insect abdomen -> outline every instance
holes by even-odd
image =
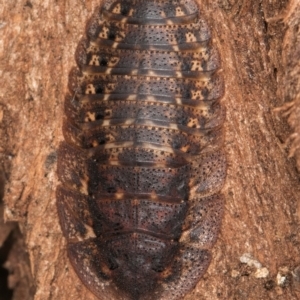
[[[68,253],[75,270],[86,286],[102,299],[182,299],[186,293],[194,287],[207,268],[210,260],[209,250],[215,242],[222,217],[223,200],[219,192],[225,179],[226,163],[222,149],[223,141],[222,125],[224,120],[225,112],[219,101],[223,93],[223,78],[218,74],[219,58],[217,51],[211,47],[210,33],[194,1],[123,1],[107,0],[88,24],[87,39],[83,39],[78,46],[76,58],[79,69],[75,69],[71,72],[69,84],[70,92],[65,101],[66,118],[63,129],[65,140],[59,148],[58,176],[63,184],[57,189],[58,207],[62,228],[68,241]]]

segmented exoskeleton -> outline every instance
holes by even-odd
[[[222,76],[218,72],[220,60],[216,49],[212,47],[209,29],[198,10],[194,0],[106,0],[101,8],[97,9],[87,28],[87,37],[80,41],[76,54],[77,67],[71,72],[69,82],[70,93],[66,96],[65,105],[64,140],[59,147],[58,174],[61,184],[57,189],[58,210],[62,228],[68,243],[68,255],[73,266],[84,284],[101,299],[153,300],[182,299],[197,283],[208,267],[210,260],[210,249],[216,240],[222,218],[223,198],[220,191],[225,179],[226,162],[223,150],[223,126],[225,111],[220,102],[224,89]]]

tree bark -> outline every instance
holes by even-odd
[[[300,0],[217,0],[199,0],[200,9],[211,28],[215,44],[221,54],[226,93],[222,101],[227,110],[225,147],[229,164],[226,184],[223,190],[226,200],[225,214],[219,239],[214,248],[212,262],[207,272],[195,289],[186,299],[208,300],[221,299],[264,299],[300,299],[300,190],[299,186],[300,150]],[[0,150],[2,166],[5,174],[5,221],[17,221],[25,240],[25,249],[29,256],[28,276],[35,291],[33,297],[33,289],[15,295],[14,300],[34,299],[39,300],[54,299],[95,300],[95,296],[88,291],[77,277],[66,256],[66,244],[59,225],[55,202],[56,174],[56,152],[62,137],[63,103],[67,87],[68,73],[75,64],[74,55],[77,44],[84,32],[86,22],[100,0],[81,1],[77,0],[54,1],[22,0],[6,1],[0,0],[0,72],[1,76],[0,97]],[[18,262],[12,258],[15,268]],[[7,228],[1,225],[0,230]]]

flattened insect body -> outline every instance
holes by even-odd
[[[65,101],[64,142],[60,144],[58,160],[58,174],[61,184],[57,189],[58,211],[63,232],[68,242],[68,255],[73,266],[83,283],[100,299],[148,300],[181,299],[192,290],[205,272],[210,262],[210,249],[216,240],[221,222],[223,209],[223,198],[220,192],[226,175],[226,161],[223,149],[223,124],[226,112],[220,102],[224,89],[223,78],[218,72],[220,61],[217,50],[212,47],[210,33],[193,0],[106,0],[89,22],[86,37],[79,43],[76,54],[77,68],[70,73],[69,90]]]

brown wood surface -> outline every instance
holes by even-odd
[[[219,299],[255,300],[280,299],[295,300],[300,298],[300,187],[299,183],[300,153],[300,0],[217,0],[198,0],[201,10],[212,29],[215,43],[221,54],[227,94],[222,100],[227,109],[226,132],[226,150],[228,155],[229,167],[224,193],[226,197],[225,215],[220,236],[213,252],[213,259],[208,271],[196,288],[186,299],[210,300]],[[24,248],[29,256],[29,267],[21,269],[29,273],[19,277],[20,283],[29,280],[34,288],[22,290],[14,295],[14,299],[58,300],[91,300],[96,298],[83,285],[75,274],[67,259],[65,248],[66,243],[59,226],[55,202],[56,172],[56,151],[62,136],[63,101],[67,87],[68,73],[75,64],[74,55],[77,43],[83,34],[86,21],[100,1],[63,0],[59,1],[17,0],[8,1],[0,0],[0,135],[0,157],[5,176],[5,220],[18,222],[25,242]],[[9,258],[11,271],[26,260],[15,250]],[[0,230],[7,230],[7,226],[1,225]]]

